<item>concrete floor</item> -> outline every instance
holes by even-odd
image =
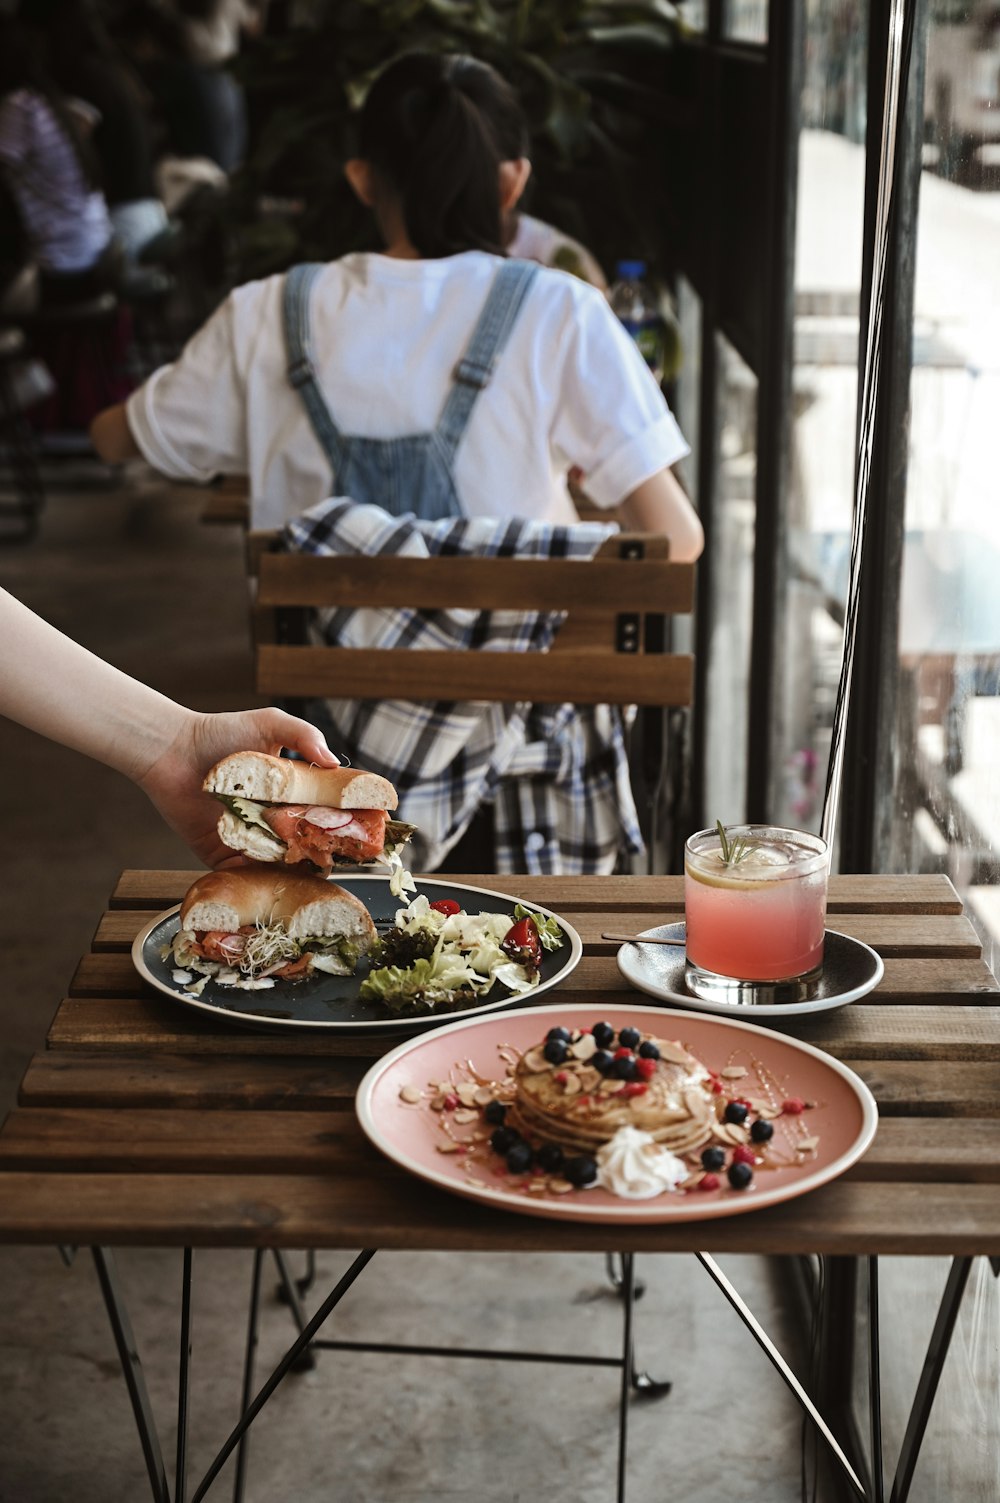
[[[247,1501],[296,1499],[296,1503],[519,1503],[611,1503],[615,1490],[617,1373],[536,1365],[326,1354],[311,1373],[288,1378],[253,1431]],[[208,709],[252,704],[240,540],[235,530],[200,527],[196,500],[137,473],[113,487],[84,472],[57,475],[37,542],[0,551],[0,583],[86,645],[173,696]],[[0,912],[0,1113],[7,1110],[121,867],[191,865],[190,856],[130,785],[111,773],[0,720],[0,765],[20,764],[16,798],[0,789],[0,817],[5,833]],[[693,1258],[646,1259],[637,1328],[640,1363],[675,1385],[669,1398],[631,1406],[629,1498],[711,1503],[736,1498],[792,1503],[800,1498],[801,1425],[782,1384]],[[92,1264],[85,1251],[66,1269],[54,1249],[0,1249],[0,1503],[136,1503],[148,1496],[145,1472]],[[337,1335],[357,1339],[572,1349],[614,1354],[620,1339],[620,1310],[595,1256],[506,1257],[384,1254],[377,1257],[334,1318]],[[197,1254],[190,1476],[206,1467],[237,1416],[249,1254]],[[167,1457],[173,1456],[180,1254],[146,1249],[118,1257]],[[968,1475],[958,1488],[949,1419],[966,1395],[960,1387],[932,1429],[914,1500],[996,1500],[995,1443],[960,1447]],[[804,1355],[792,1340],[787,1270],[759,1259],[731,1258],[723,1266],[801,1370]],[[886,1290],[885,1317],[913,1328],[914,1353],[934,1314],[923,1296],[940,1275],[908,1269]],[[975,1301],[988,1335],[971,1335],[966,1360],[995,1377],[995,1294],[985,1283]],[[288,1346],[289,1315],[271,1300],[265,1306],[259,1372]],[[346,1253],[319,1256],[321,1294],[350,1260]],[[42,916],[25,901],[45,880],[51,903]],[[898,1416],[888,1415],[887,1455],[898,1438]],[[212,1494],[231,1493],[231,1465]]]

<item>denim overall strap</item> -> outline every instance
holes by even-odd
[[[324,267],[316,262],[293,266],[285,276],[282,310],[288,363],[287,374],[290,384],[298,393],[304,405],[315,435],[329,461],[335,475],[342,466],[345,449],[343,438],[321,393],[313,365],[310,332],[309,302],[312,285]]]
[[[454,379],[437,427],[437,438],[452,461],[476,401],[490,379],[520,312],[525,298],[539,269],[536,263],[508,259],[498,270],[470,341],[454,372]]]

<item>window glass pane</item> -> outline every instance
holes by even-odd
[[[766,43],[768,36],[768,0],[725,0],[723,15],[723,34],[731,39],[754,43]]]
[[[807,9],[801,131],[799,145],[792,422],[785,597],[776,604],[780,635],[791,648],[778,656],[772,751],[777,775],[771,801],[774,818],[791,826],[818,831],[821,817],[834,705],[841,662],[853,499],[865,167],[864,21],[854,0],[812,0]]]
[[[682,276],[677,283],[676,308],[680,345],[680,365],[672,397],[672,405],[682,432],[691,448],[691,454],[677,464],[676,469],[688,495],[698,505],[698,481],[701,365],[700,360],[702,333],[702,304],[695,288]]]
[[[900,633],[899,781],[903,795],[894,799],[893,867],[946,870],[964,895],[968,910],[982,932],[989,962],[1000,960],[1000,510],[997,505],[996,413],[1000,412],[1000,177],[995,169],[1000,140],[1000,15],[995,6],[932,5],[928,32],[924,164],[919,201],[909,463],[907,480]]]
[[[720,434],[719,477],[717,508],[713,524],[709,659],[707,673],[705,798],[706,817],[735,823],[745,818],[749,672],[753,595],[754,520],[756,465],[757,379],[730,343],[718,337]]]
[[[690,32],[703,33],[707,30],[708,18],[708,0],[678,0],[677,9],[684,27]]]

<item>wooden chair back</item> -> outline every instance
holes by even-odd
[[[667,540],[659,535],[619,534],[607,540],[592,560],[443,557],[412,559],[389,556],[320,557],[267,551],[274,543],[270,534],[250,534],[247,567],[258,576],[255,608],[256,686],[262,695],[294,700],[311,698],[512,701],[633,704],[670,708],[691,704],[694,662],[689,654],[665,651],[669,618],[693,610],[694,565],[669,562]],[[566,617],[549,652],[488,651],[488,663],[479,652],[361,649],[307,644],[304,626],[311,608],[407,607],[417,609],[566,610]]]

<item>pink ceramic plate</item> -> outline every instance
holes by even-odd
[[[867,1150],[877,1127],[877,1107],[867,1087],[846,1066],[810,1045],[740,1021],[637,1005],[549,1006],[522,1009],[445,1026],[400,1045],[373,1066],[360,1084],[356,1105],[361,1126],[377,1148],[408,1170],[439,1187],[480,1202],[542,1217],[615,1223],[643,1223],[708,1219],[758,1209],[801,1195],[841,1174]],[[483,1140],[468,1153],[441,1152],[438,1145],[490,1131],[477,1112],[464,1121],[466,1110],[434,1111],[429,1083],[466,1079],[464,1061],[470,1061],[480,1076],[502,1080],[507,1066],[500,1050],[524,1051],[543,1039],[550,1027],[589,1028],[604,1019],[617,1031],[632,1024],[641,1031],[680,1042],[714,1071],[744,1067],[750,1072],[740,1085],[750,1098],[765,1078],[781,1099],[795,1097],[814,1104],[800,1116],[777,1118],[772,1157],[790,1162],[768,1170],[758,1167],[748,1190],[732,1190],[723,1173],[721,1189],[668,1192],[644,1201],[625,1200],[599,1188],[537,1194],[526,1189],[530,1176],[513,1176]],[[818,1141],[803,1153],[796,1146],[804,1136]]]

